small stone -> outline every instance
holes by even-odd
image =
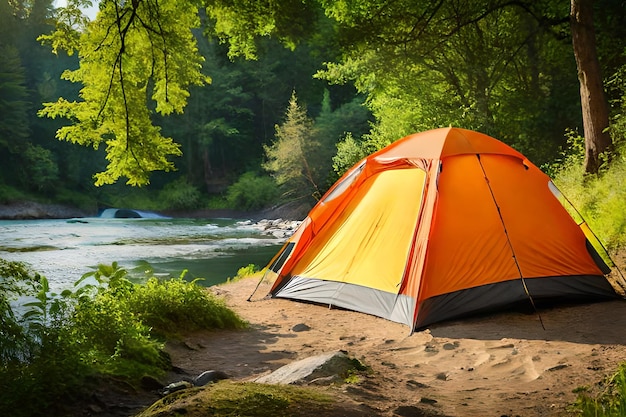
[[[420,399],[420,403],[429,404],[429,405],[433,405],[437,403],[437,400],[425,397],[423,397]]]
[[[162,396],[163,395],[167,395],[180,390],[191,388],[193,387],[193,384],[187,381],[180,381],[169,384],[161,391]]]
[[[303,323],[299,323],[292,327],[292,331],[297,332],[301,332],[308,331],[312,328],[307,325]]]
[[[192,381],[195,386],[202,386],[219,381],[220,380],[228,379],[228,375],[221,371],[210,370],[202,373],[196,377]]]

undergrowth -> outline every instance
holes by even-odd
[[[45,277],[30,273],[24,264],[0,260],[0,322],[2,333],[0,340],[0,414],[15,417],[38,415],[60,415],[63,404],[82,395],[81,391],[88,381],[101,377],[112,377],[136,386],[143,376],[161,377],[171,366],[169,357],[163,350],[163,337],[180,331],[216,328],[241,328],[246,324],[221,301],[196,283],[184,280],[184,271],[179,278],[168,280],[148,279],[146,284],[134,284],[126,278],[127,272],[116,264],[99,266],[96,270],[83,276],[72,290],[65,290],[59,294],[51,292]]]
[[[621,364],[616,373],[607,378],[598,385],[600,392],[593,395],[589,387],[582,387],[576,390],[578,397],[572,409],[575,414],[584,417],[617,417],[626,416],[626,364]]]
[[[549,173],[557,186],[565,196],[569,199],[609,251],[613,253],[626,245],[626,187],[621,186],[626,180],[626,146],[622,143],[616,143],[616,149],[610,156],[610,164],[607,157],[599,173],[594,175],[586,174],[583,167],[584,151],[584,139],[572,132],[569,136],[570,152],[558,164],[548,168]]]
[[[225,284],[233,283],[246,278],[252,277],[260,273],[261,269],[257,265],[253,264],[247,264],[249,265],[239,268],[235,277],[228,277]]]

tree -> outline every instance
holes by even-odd
[[[379,148],[409,133],[443,126],[454,125],[482,131],[513,145],[539,164],[548,162],[565,142],[563,130],[580,125],[576,113],[577,88],[574,63],[569,45],[561,40],[569,9],[552,2],[472,2],[441,1],[437,2],[359,2],[360,8],[353,2],[326,2],[327,11],[339,21],[343,55],[341,60],[331,64],[318,75],[332,82],[354,81],[361,92],[368,95],[368,103],[376,118],[372,131],[364,144]]]
[[[19,21],[16,15],[17,10],[5,1],[0,3],[0,54],[1,58],[0,63],[0,149],[4,155],[5,153],[17,154],[20,149],[24,149],[25,143],[29,136],[28,111],[29,107],[28,94],[26,83],[26,71],[24,67],[16,45],[18,37]]]
[[[276,127],[276,139],[274,143],[264,147],[268,161],[262,166],[272,174],[279,186],[286,190],[284,194],[294,199],[313,196],[318,200],[321,196],[315,168],[310,162],[319,146],[318,142],[314,140],[313,121],[306,115],[306,110],[298,105],[296,94],[293,91],[286,114],[284,123]]]
[[[21,63],[18,52],[13,46],[6,46],[0,43],[0,57],[1,55],[0,65],[0,148],[5,152],[17,153],[18,150],[23,149],[25,142],[29,135],[29,130],[27,112],[29,105],[27,98],[28,95],[25,84],[25,73]]]
[[[322,187],[322,195],[338,178],[348,168],[358,161],[355,160],[343,170],[336,171],[340,164],[335,160],[338,152],[347,150],[346,144],[355,145],[354,137],[359,138],[368,132],[371,114],[363,102],[362,97],[357,97],[350,102],[342,104],[333,110],[328,90],[325,90],[322,110],[315,120],[315,136],[320,144],[320,151],[316,152],[315,165],[320,173],[320,183]],[[341,155],[340,159],[345,158]]]
[[[240,0],[184,0],[142,1],[103,0],[99,17],[79,37],[74,29],[82,24],[69,7],[60,16],[60,28],[47,38],[54,47],[80,48],[81,68],[64,76],[83,83],[82,102],[70,103],[62,100],[48,105],[41,114],[68,117],[76,124],[60,129],[59,138],[93,146],[107,142],[108,171],[98,174],[97,184],[111,183],[126,175],[129,184],[147,184],[150,170],[174,168],[169,158],[181,152],[172,139],[163,137],[150,118],[154,112],[165,114],[183,111],[189,87],[206,81],[199,71],[201,59],[194,45],[191,29],[197,26],[196,8],[202,6],[210,20],[206,32],[228,43],[230,57],[258,57],[260,36],[274,36],[292,49],[305,37],[317,30],[322,12],[333,21],[328,35],[335,37],[340,59],[332,59],[320,77],[335,82],[355,82],[378,120],[363,145],[380,147],[412,131],[453,124],[484,131],[515,146],[541,165],[565,143],[564,128],[580,125],[580,118],[575,116],[576,99],[569,80],[576,80],[570,45],[567,56],[563,40],[569,36],[566,27],[571,6],[552,0],[439,1],[435,2],[352,0]],[[217,118],[209,127],[230,137],[231,122]],[[596,148],[590,147],[592,157],[603,151],[603,144],[590,137]],[[70,0],[72,6],[87,0]],[[102,68],[108,69],[109,76],[102,76]],[[591,17],[584,8],[579,15]]]
[[[80,94],[82,101],[70,102],[63,98],[53,103],[45,103],[40,115],[53,118],[62,117],[70,119],[73,124],[59,129],[56,135],[59,139],[96,148],[105,143],[108,163],[106,171],[96,174],[96,185],[115,183],[120,177],[127,177],[127,185],[148,185],[150,172],[157,170],[169,171],[175,168],[170,157],[180,155],[179,145],[172,140],[161,135],[161,129],[153,124],[151,117],[154,112],[165,115],[183,111],[187,101],[189,86],[202,84],[209,80],[200,73],[202,58],[198,53],[191,29],[199,26],[196,4],[190,0],[154,0],[132,1],[104,0],[100,5],[100,11],[96,20],[88,23],[81,19],[78,9],[81,0],[70,0],[67,8],[61,11],[56,31],[50,35],[42,36],[42,40],[51,43],[54,52],[64,48],[70,53],[79,49],[80,68],[74,71],[64,71],[62,78],[83,84]],[[82,34],[76,32],[84,26]]]
[[[608,105],[604,93],[601,73],[596,48],[596,43],[593,16],[593,0],[571,0],[571,28],[573,48],[578,70],[585,143],[585,155],[584,164],[586,173],[597,173],[600,166],[600,156],[612,148],[612,142],[608,131],[609,123],[609,116]]]

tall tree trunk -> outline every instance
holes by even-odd
[[[570,17],[573,47],[578,70],[585,142],[585,172],[590,173],[597,173],[600,165],[600,155],[611,148],[612,144],[610,136],[606,130],[609,124],[608,107],[603,89],[602,78],[596,50],[595,31],[593,25],[593,0],[571,0],[571,6]]]

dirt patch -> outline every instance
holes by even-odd
[[[577,398],[573,389],[598,382],[626,359],[626,302],[618,301],[557,307],[540,311],[543,328],[537,314],[509,312],[439,324],[411,335],[408,327],[364,314],[287,300],[273,299],[251,302],[246,301],[258,283],[254,278],[210,289],[225,298],[227,304],[251,324],[246,331],[221,331],[196,333],[166,347],[178,368],[189,375],[196,375],[206,370],[224,370],[233,380],[248,381],[295,360],[331,351],[342,350],[371,367],[373,373],[355,384],[344,386],[342,393],[379,415],[517,416],[568,416],[567,407]],[[261,284],[260,293],[268,293],[268,284]]]

